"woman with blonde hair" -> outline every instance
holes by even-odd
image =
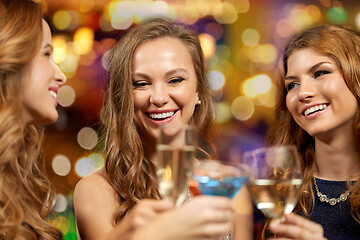
[[[203,142],[208,140],[208,133],[214,118],[212,100],[206,84],[204,59],[199,39],[196,34],[185,26],[161,19],[155,19],[140,24],[129,31],[117,44],[112,51],[108,76],[107,92],[101,118],[105,128],[105,150],[106,160],[105,167],[80,181],[75,188],[74,199],[76,220],[81,239],[96,239],[102,236],[121,221],[136,228],[141,226],[170,209],[171,205],[160,201],[154,163],[155,148],[160,126],[165,123],[169,125],[181,123],[195,125]],[[192,198],[191,203],[177,210],[178,216],[167,221],[171,226],[162,231],[170,233],[171,239],[212,238],[228,231],[229,217],[232,212],[230,199],[218,197]]]
[[[58,116],[56,109],[57,102],[56,95],[59,88],[67,79],[53,61],[52,56],[53,50],[50,30],[48,25],[42,18],[42,5],[36,1],[24,0],[0,0],[0,7],[0,239],[60,239],[59,231],[45,221],[52,208],[54,199],[54,190],[49,181],[44,166],[44,159],[42,155],[41,143],[43,138],[43,128],[39,124],[47,124],[55,122]]]
[[[282,239],[348,239],[359,239],[360,233],[360,156],[359,152],[360,120],[360,111],[359,107],[360,95],[360,34],[349,28],[340,26],[322,25],[308,29],[292,38],[286,47],[279,68],[278,84],[280,91],[280,99],[276,109],[276,120],[268,135],[270,144],[279,145],[295,144],[300,154],[304,179],[297,209],[303,217],[293,214],[288,215],[283,223],[270,223],[270,230]]]

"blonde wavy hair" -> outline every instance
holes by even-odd
[[[312,185],[311,181],[316,168],[315,159],[315,151],[314,138],[298,126],[292,117],[286,106],[286,98],[287,92],[285,88],[284,81],[287,71],[287,63],[289,58],[294,51],[305,48],[310,48],[321,54],[328,56],[334,60],[342,74],[346,84],[349,89],[355,97],[360,107],[360,33],[344,26],[320,25],[309,29],[293,37],[287,45],[284,51],[278,70],[277,82],[280,93],[280,98],[276,108],[275,122],[269,130],[267,138],[269,143],[273,145],[278,145],[295,144],[300,154],[304,176],[303,188],[299,200],[298,208],[308,217],[310,216],[314,206],[314,199]],[[350,199],[351,209],[351,213],[354,219],[360,223],[360,178],[351,187],[351,194]],[[358,108],[354,120],[354,131],[358,143],[360,134],[360,108]]]
[[[0,239],[59,239],[59,232],[44,219],[49,215],[54,199],[54,190],[50,183],[46,174],[44,158],[42,156],[41,144],[43,136],[43,130],[36,126],[24,126],[22,119],[22,101],[20,95],[24,70],[39,51],[42,39],[42,4],[28,0],[0,0],[0,7]]]
[[[210,143],[208,134],[214,118],[214,113],[211,96],[206,83],[204,58],[200,43],[196,33],[185,26],[162,19],[153,19],[133,27],[117,44],[112,51],[108,74],[108,83],[106,96],[101,118],[105,128],[105,150],[106,160],[105,167],[110,180],[110,183],[116,192],[120,203],[120,208],[116,218],[116,222],[120,221],[127,213],[140,199],[149,198],[159,198],[156,180],[155,167],[149,156],[152,150],[149,142],[143,141],[143,137],[138,129],[134,119],[134,111],[132,78],[132,64],[134,53],[139,46],[147,41],[165,36],[180,39],[190,52],[197,78],[197,90],[202,103],[196,106],[195,111],[189,123],[195,123],[202,139]]]

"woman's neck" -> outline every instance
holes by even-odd
[[[351,134],[339,134],[335,137],[326,139],[326,141],[322,140],[318,138],[315,138],[315,156],[317,167],[317,171],[314,176],[324,179],[338,181],[354,180],[359,178],[360,170],[360,159],[355,137]]]

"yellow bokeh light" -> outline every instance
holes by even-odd
[[[200,33],[198,37],[199,37],[201,45],[204,55],[206,59],[212,56],[215,51],[216,43],[214,38],[210,35],[205,33]]]
[[[313,5],[308,5],[310,6],[306,6],[305,10],[309,15],[312,18],[313,22],[316,22],[320,21],[321,17],[321,13],[320,9],[317,6]]]
[[[248,98],[244,96],[239,96],[241,97],[238,97],[232,102],[231,107],[231,111],[233,115],[236,119],[241,121],[245,121],[252,117],[252,116],[254,113],[255,108],[253,102]]]
[[[272,83],[270,77],[265,74],[261,74],[256,76],[252,79],[252,81],[253,89],[259,94],[265,93],[269,91],[271,87]]]
[[[50,220],[50,222],[53,226],[61,231],[64,236],[65,234],[69,232],[71,225],[69,220],[64,216],[58,216],[55,218]]]
[[[249,0],[225,0],[225,2],[227,2],[233,5],[239,14],[240,13],[244,13],[248,12],[250,8],[250,4]]]
[[[76,55],[72,54],[67,54],[64,60],[59,65],[59,66],[64,73],[67,74],[75,73],[77,69],[78,65],[78,57]]]
[[[230,24],[234,23],[237,20],[238,14],[236,9],[232,4],[224,2],[216,5],[213,10],[213,15],[216,21],[220,23],[221,24]]]
[[[77,29],[77,30],[74,35],[74,42],[77,46],[78,48],[79,54],[83,55],[87,54],[92,50],[94,38],[94,32],[91,28],[85,27],[84,27]]]
[[[306,28],[311,26],[313,24],[313,20],[312,18],[306,10],[306,6],[302,4],[296,4],[289,14],[289,22],[293,29],[298,32],[301,31]]]
[[[260,39],[260,35],[258,31],[255,29],[249,28],[245,30],[244,30],[241,36],[241,38],[245,46],[251,47],[255,46],[259,43]]]
[[[78,132],[77,139],[79,145],[83,148],[89,150],[93,149],[97,144],[98,142],[98,136],[96,132],[96,131],[89,127],[84,127]]]
[[[277,48],[274,45],[270,44],[259,44],[261,45],[257,45],[250,53],[250,57],[253,62],[257,63],[270,64],[276,61],[278,52]]]
[[[69,12],[62,10],[58,11],[53,15],[53,23],[56,28],[60,30],[64,30],[64,29],[68,28],[71,23],[71,14],[70,16]]]
[[[242,93],[246,96],[253,99],[259,95],[266,93],[271,89],[273,84],[272,83],[271,79],[268,75],[264,74],[259,74],[245,80],[242,86],[241,87]]]
[[[215,103],[214,105],[215,109],[215,122],[218,123],[224,123],[230,120],[232,116],[230,107],[227,103],[223,102],[219,103]]]
[[[358,29],[360,29],[360,13],[357,13],[355,19],[355,24]]]
[[[95,4],[95,0],[81,0],[80,4],[79,5],[79,11],[82,12],[88,12],[92,10],[94,8]]]
[[[53,54],[53,58],[55,63],[58,64],[65,60],[67,51],[66,50],[66,46],[67,42],[65,36],[61,35],[56,35],[54,36],[53,37],[53,47],[54,49]]]

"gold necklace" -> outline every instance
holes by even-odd
[[[341,201],[346,201],[348,197],[349,196],[351,191],[349,189],[344,193],[341,194],[340,197],[336,198],[333,198],[329,199],[326,195],[321,193],[318,188],[315,177],[313,177],[314,185],[318,196],[321,202],[326,202],[333,206],[340,202]]]

